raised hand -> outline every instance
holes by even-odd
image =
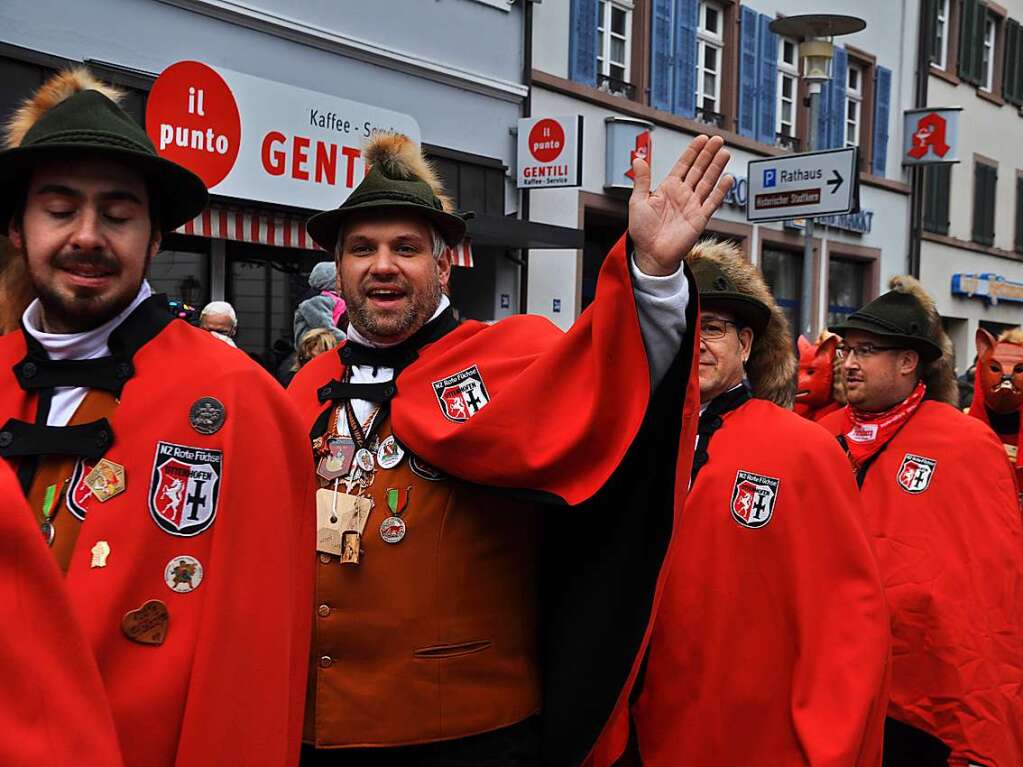
[[[634,187],[629,203],[629,233],[633,243],[636,264],[643,273],[653,276],[666,276],[676,272],[685,256],[697,241],[714,213],[719,208],[732,184],[731,176],[721,177],[730,157],[722,138],[700,135],[693,140],[655,191],[650,191],[650,167],[645,160],[638,158],[633,161]]]

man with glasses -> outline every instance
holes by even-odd
[[[849,405],[819,422],[835,436],[846,452],[863,499],[866,522],[873,537],[891,613],[892,649],[892,686],[885,731],[885,767],[929,767],[946,764],[1023,765],[1023,538],[1014,476],[998,439],[984,424],[959,412],[950,345],[932,299],[912,277],[895,277],[889,291],[831,329],[844,338],[838,350]]]
[[[878,570],[864,525],[856,488],[840,450],[820,427],[790,411],[796,365],[788,325],[760,274],[732,244],[703,241],[688,257],[701,297],[699,376],[701,407],[691,489],[672,552],[672,566],[653,631],[641,693],[633,707],[635,761],[651,767],[682,765],[876,765],[880,756],[887,683],[888,619]]]

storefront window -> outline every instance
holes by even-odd
[[[791,332],[794,338],[798,335],[800,323],[801,288],[803,260],[802,253],[765,247],[762,253],[761,270],[778,304],[789,321]]]
[[[868,273],[868,263],[861,261],[832,257],[829,261],[828,302],[828,325],[840,324],[851,314],[865,304],[865,289]]]
[[[209,265],[209,240],[168,234],[164,240],[160,251],[151,262],[147,278],[154,292],[166,294],[169,299],[179,301],[200,309],[210,300]]]

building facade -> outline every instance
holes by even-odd
[[[528,308],[567,328],[591,299],[597,272],[605,252],[625,230],[630,179],[623,178],[633,145],[626,146],[624,160],[607,148],[623,130],[631,136],[648,130],[654,184],[663,177],[694,134],[722,135],[733,154],[728,170],[737,180],[732,193],[710,227],[712,235],[735,241],[762,270],[796,329],[800,312],[802,269],[812,271],[812,324],[814,333],[876,296],[889,275],[905,271],[910,219],[910,179],[899,164],[902,110],[912,106],[916,19],[909,4],[864,0],[853,9],[841,2],[807,4],[793,0],[570,0],[534,6],[531,72],[531,115],[583,115],[583,177],[579,188],[535,190],[530,193],[531,220],[585,229],[583,249],[529,254]],[[859,212],[817,222],[812,262],[803,264],[803,231],[798,222],[751,224],[746,221],[747,165],[751,160],[807,149],[812,131],[816,149],[856,146],[859,150]],[[823,89],[820,119],[811,127],[799,70],[798,41],[781,38],[767,28],[771,20],[788,14],[852,12],[868,22],[863,32],[838,39],[831,82]]]
[[[453,272],[452,301],[462,316],[491,321],[519,311],[521,249],[578,244],[580,233],[517,220],[518,194],[506,171],[514,162],[514,128],[529,92],[523,81],[524,10],[503,0],[381,0],[371,3],[293,3],[282,0],[222,3],[211,0],[101,0],[72,4],[57,0],[6,0],[0,7],[0,118],[4,118],[55,70],[82,62],[98,76],[126,89],[125,107],[142,123],[150,90],[158,74],[177,61],[193,60],[255,78],[406,115],[419,125],[422,141],[461,210],[471,210],[472,260]],[[163,251],[153,262],[150,277],[155,289],[199,307],[210,299],[227,299],[239,313],[239,344],[270,366],[292,337],[292,312],[308,289],[307,276],[313,264],[330,257],[306,239],[302,224],[312,210],[268,201],[254,188],[231,198],[214,193],[210,210],[165,239]],[[315,142],[318,127],[310,124],[307,130]],[[337,204],[328,196],[325,208]]]
[[[960,107],[957,164],[928,166],[923,174],[923,189],[920,256],[920,278],[935,298],[955,347],[958,372],[964,372],[975,355],[974,336],[981,327],[994,333],[1023,323],[1023,85],[1023,0],[1004,0],[1004,5],[976,0],[927,0],[922,10],[930,33],[926,48],[929,67],[926,107]]]

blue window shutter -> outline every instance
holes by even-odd
[[[571,80],[593,86],[597,86],[597,53],[598,35],[597,31],[599,8],[598,0],[571,0],[570,49],[569,76]]]
[[[695,116],[696,102],[697,33],[699,15],[699,0],[676,0],[675,11],[675,33],[674,44],[675,66],[675,96],[674,111],[681,116],[691,118]]]
[[[757,97],[758,84],[757,71],[758,14],[744,4],[741,8],[740,27],[740,43],[738,117],[738,131],[740,135],[751,138],[756,136]]]
[[[874,175],[883,177],[885,175],[889,134],[890,105],[891,89],[891,71],[884,67],[878,66],[875,71],[875,102],[872,147],[872,155],[871,170]]]
[[[757,141],[773,145],[775,139],[776,127],[777,58],[778,36],[769,29],[771,17],[761,14],[759,18],[759,66],[758,113]]]
[[[830,111],[832,100],[833,82],[829,80],[822,84],[818,102],[818,117],[816,126],[813,126],[814,132],[814,149],[817,150],[830,148]]]
[[[832,88],[830,110],[829,148],[839,148],[845,145],[846,89],[848,73],[847,68],[847,55],[845,49],[840,46],[835,46],[832,67]]]
[[[672,45],[673,12],[674,0],[654,0],[652,10],[651,33],[651,54],[650,59],[651,71],[650,104],[655,108],[671,112],[673,107],[674,59]]]

